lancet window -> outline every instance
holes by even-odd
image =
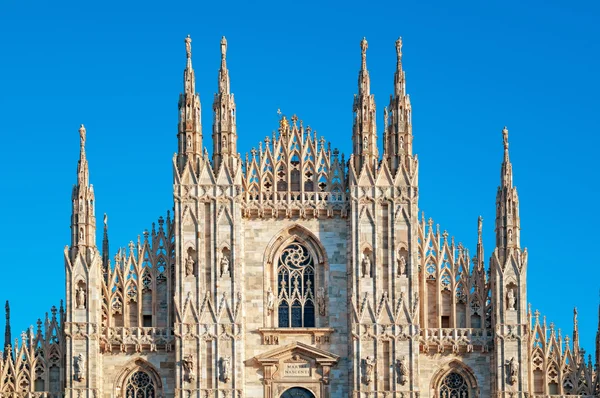
[[[152,378],[150,375],[143,371],[140,370],[133,373],[128,379],[126,383],[125,390],[125,398],[156,398],[156,387]]]
[[[451,372],[443,381],[440,390],[440,394],[439,398],[469,398],[469,388],[464,378],[459,374],[455,372]]]
[[[277,265],[278,285],[278,323],[279,327],[315,327],[315,263],[307,248],[297,242],[293,242],[284,249],[279,257]]]

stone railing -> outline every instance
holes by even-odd
[[[171,351],[174,340],[173,328],[137,327],[104,327],[102,330],[101,343],[101,347],[104,352],[112,351],[116,349],[125,352],[129,349],[133,349],[135,352],[164,350]]]
[[[407,390],[399,391],[367,391],[363,390],[359,391],[355,390],[352,393],[352,398],[420,398],[420,391],[411,391]]]
[[[260,218],[265,217],[297,216],[304,217],[329,217],[338,216],[345,217],[347,214],[348,194],[341,192],[284,192],[246,192],[243,204],[245,218],[255,216]]]
[[[467,352],[472,352],[475,346],[483,352],[487,352],[493,341],[493,335],[492,330],[486,329],[460,328],[429,328],[421,330],[420,342],[421,348],[423,352],[428,352],[431,346],[435,346],[438,352],[443,352],[448,348],[457,353],[464,347]]]
[[[0,398],[58,398],[62,398],[66,395],[62,392],[0,392]]]

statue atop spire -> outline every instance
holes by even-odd
[[[83,149],[85,147],[86,135],[86,130],[83,124],[81,124],[79,129],[80,139],[80,145]]]
[[[221,43],[220,41],[221,47],[221,58],[223,63],[224,63],[226,59],[227,45],[227,41],[225,36],[222,36]]]
[[[189,35],[185,38],[186,54],[187,59],[191,59],[191,53],[192,55],[191,47],[191,43],[192,41],[190,35]]]
[[[398,65],[402,64],[401,63],[402,55],[402,38],[400,37],[396,40],[395,45],[396,45],[397,61]]]
[[[360,44],[361,48],[362,58],[362,70],[366,70],[366,52],[368,48],[368,43],[365,37],[364,36]]]
[[[502,131],[504,147],[505,151],[508,151],[509,144],[508,141],[508,130],[506,126],[505,125]]]

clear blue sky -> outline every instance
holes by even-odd
[[[598,121],[600,12],[597,2],[562,1],[357,2],[230,2],[208,1],[165,2],[64,2],[1,0],[0,5],[0,131],[3,141],[0,159],[2,223],[0,245],[3,254],[0,298],[12,300],[14,334],[34,323],[64,296],[63,247],[70,242],[70,193],[76,177],[79,123],[85,123],[88,132],[87,151],[96,196],[98,223],[106,211],[109,215],[112,255],[172,207],[172,156],[176,149],[177,102],[185,63],[184,36],[192,34],[197,87],[202,99],[205,145],[211,149],[212,97],[217,87],[220,36],[228,36],[228,63],[238,109],[239,150],[244,154],[277,127],[277,108],[289,116],[295,113],[348,156],[351,147],[352,105],[360,62],[359,40],[365,35],[369,41],[367,62],[378,109],[380,140],[384,108],[392,91],[396,37],[402,35],[405,68],[413,106],[414,148],[420,159],[420,208],[474,252],[477,216],[482,215],[487,258],[494,246],[494,205],[502,155],[501,127],[509,126],[512,162],[521,202],[522,244],[529,249],[528,300],[568,335],[572,330],[572,308],[578,306],[582,341],[588,352],[593,352],[597,318],[600,266],[595,228],[600,224],[597,149],[600,144]]]

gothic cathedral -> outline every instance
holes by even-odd
[[[226,61],[227,40],[222,39],[218,89],[213,102],[212,159],[203,145],[200,98],[196,92],[190,38],[185,38],[186,56],[183,91],[179,98],[178,149],[173,159],[173,210],[125,248],[109,256],[108,222],[104,219],[102,247],[98,248],[94,195],[85,153],[86,129],[80,126],[80,156],[72,196],[71,245],[65,249],[66,302],[13,343],[10,330],[8,302],[5,348],[0,365],[0,397],[57,398],[458,398],[599,397],[600,341],[597,337],[595,364],[579,346],[576,310],[572,340],[527,307],[527,252],[520,243],[519,202],[509,155],[508,128],[502,130],[503,154],[496,204],[496,245],[485,268],[481,217],[478,221],[478,242],[474,255],[419,212],[418,157],[413,153],[412,112],[402,65],[402,40],[396,41],[397,64],[390,104],[384,109],[383,154],[379,154],[375,103],[366,62],[367,40],[360,43],[362,57],[353,109],[352,153],[347,159],[296,117],[280,116],[278,131],[243,157],[238,153],[235,102]]]

